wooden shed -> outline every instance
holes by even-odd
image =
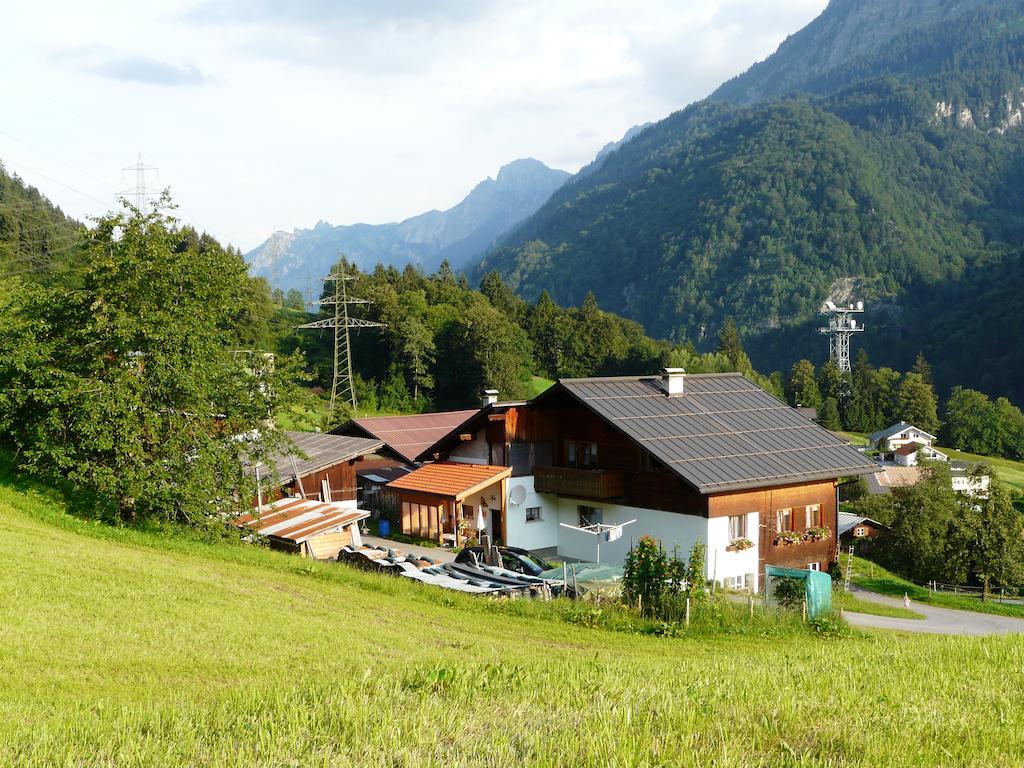
[[[369,513],[355,507],[353,503],[325,502],[295,497],[288,497],[255,509],[249,514],[241,516],[234,523],[240,527],[247,527],[266,539],[272,548],[318,559],[336,559],[339,551],[346,545],[361,545],[358,523],[368,517]]]

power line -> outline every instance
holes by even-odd
[[[113,189],[118,189],[117,185],[94,174],[93,173],[64,160],[44,150],[29,143],[5,130],[0,129],[0,135],[3,135],[44,156],[67,167],[91,178]]]
[[[34,169],[19,161],[12,160],[8,157],[7,162],[20,167],[51,182],[59,185],[77,194],[108,207],[108,202],[100,199],[88,193],[82,191],[72,186],[53,178]]]

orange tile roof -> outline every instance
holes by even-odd
[[[511,475],[511,468],[507,467],[449,462],[439,462],[425,465],[389,483],[386,487],[456,498],[461,498]]]

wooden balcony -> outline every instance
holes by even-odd
[[[552,493],[567,497],[600,500],[618,498],[624,496],[624,484],[622,472],[594,469],[580,469],[564,467],[556,467],[534,466],[534,487],[537,492]]]

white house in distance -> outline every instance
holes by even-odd
[[[904,421],[900,422],[880,431],[868,435],[868,441],[873,448],[883,454],[889,454],[908,444],[916,444],[929,447],[937,440],[936,436],[914,426]]]
[[[917,466],[920,460],[948,461],[949,456],[931,446],[918,443],[907,443],[894,450],[892,454],[894,463],[906,467]]]
[[[658,539],[665,550],[686,557],[695,541],[706,545],[706,577],[732,588],[759,589],[766,565],[824,570],[836,559],[837,479],[879,471],[878,465],[739,374],[687,375],[671,368],[662,375],[561,380],[530,402],[491,402],[417,458],[434,462],[388,485],[401,505],[403,532],[445,539],[487,533],[493,540],[528,549],[554,551],[566,558],[591,561],[596,557],[597,536],[578,530],[593,525],[616,526],[631,522],[618,537],[601,541],[600,561],[621,564],[632,542],[645,534]]]
[[[990,481],[989,474],[979,472],[976,467],[966,462],[955,461],[950,463],[951,482],[954,491],[971,496],[987,497]]]

